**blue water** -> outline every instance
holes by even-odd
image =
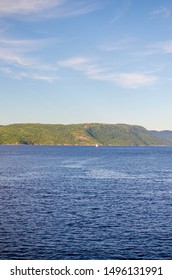
[[[13,146],[0,146],[0,259],[120,259],[172,259],[172,147],[89,147]]]

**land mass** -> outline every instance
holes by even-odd
[[[172,131],[150,131],[141,126],[124,124],[107,124],[95,123],[73,124],[68,125],[58,124],[22,124],[0,125],[0,144],[17,144],[40,145],[96,145],[127,146],[155,146],[168,145],[172,146]]]

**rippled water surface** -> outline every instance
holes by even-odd
[[[0,259],[7,259],[172,259],[172,148],[168,147],[65,147],[35,146],[0,146]]]

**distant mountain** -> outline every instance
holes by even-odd
[[[160,139],[154,136],[147,130],[143,127],[135,125],[119,124],[97,124],[95,125],[91,125],[87,128],[87,132],[98,142],[104,145],[121,145],[128,146],[153,145],[165,145],[166,141]]]
[[[1,125],[0,128],[0,144],[26,144],[49,145],[95,145],[97,144],[102,145],[125,146],[144,146],[165,145],[169,145],[169,138],[165,137],[162,137],[154,131],[148,131],[143,127],[135,125],[119,124],[110,124],[88,123],[83,124],[73,124],[69,125],[55,124],[23,124]],[[172,145],[172,139],[170,141],[171,145]]]
[[[168,142],[170,146],[171,144],[172,146],[172,131],[168,130],[158,131],[152,130],[154,131],[150,131],[152,135],[160,139],[162,139]]]

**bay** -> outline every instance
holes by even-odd
[[[6,146],[0,145],[0,259],[78,259],[172,259],[172,147],[109,147],[49,146]]]

